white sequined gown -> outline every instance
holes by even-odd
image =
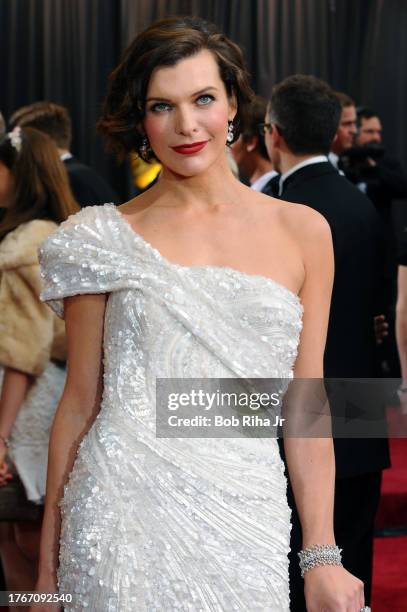
[[[108,292],[104,332],[104,389],[100,412],[81,445],[61,503],[62,519],[59,576],[60,592],[73,594],[73,601],[65,610],[132,612],[229,612],[234,611],[283,612],[289,610],[288,564],[290,513],[286,498],[286,479],[276,439],[160,438],[155,437],[155,377],[291,377],[301,329],[302,307],[296,294],[270,279],[212,266],[187,267],[171,263],[134,231],[113,204],[85,208],[60,226],[41,246],[40,259],[45,286],[42,296],[61,316],[63,312],[61,298],[71,295]]]

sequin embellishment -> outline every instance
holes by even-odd
[[[82,442],[61,502],[62,524],[59,573],[59,591],[74,594],[73,603],[64,607],[66,611],[119,612],[230,612],[235,611],[280,612],[289,611],[288,565],[290,513],[286,498],[286,478],[275,439],[164,439],[155,437],[154,380],[158,377],[291,377],[301,330],[302,307],[297,296],[271,279],[244,274],[229,268],[202,267],[190,268],[170,263],[136,233],[112,204],[85,208],[67,220],[42,245],[39,253],[45,287],[41,297],[62,317],[64,296],[108,292],[104,334],[104,389],[100,413]]]

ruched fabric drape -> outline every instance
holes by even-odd
[[[257,92],[267,96],[273,84],[288,75],[297,72],[313,74],[327,80],[336,88],[348,92],[358,103],[372,105],[381,115],[385,130],[385,144],[392,156],[399,157],[407,167],[407,130],[403,129],[407,96],[407,41],[404,34],[407,30],[407,3],[402,0],[281,0],[5,0],[0,5],[0,109],[6,116],[23,104],[46,98],[67,105],[71,110],[74,128],[73,152],[108,178],[121,193],[125,195],[124,175],[104,152],[100,139],[96,137],[94,127],[106,87],[106,77],[123,50],[136,34],[158,18],[176,14],[198,15],[213,21],[244,49],[245,57]]]

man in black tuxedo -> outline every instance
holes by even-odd
[[[331,144],[331,149],[328,157],[335,168],[339,168],[340,157],[343,153],[352,148],[357,131],[356,122],[357,124],[357,116],[355,103],[352,98],[343,92],[335,91],[336,95],[341,107],[341,114],[338,126],[337,131]]]
[[[10,117],[10,124],[12,128],[17,126],[24,127],[31,127],[45,133],[53,139],[57,146],[60,156],[66,167],[72,192],[79,205],[83,207],[88,205],[101,204],[110,202],[120,203],[119,197],[103,178],[91,168],[81,162],[70,153],[70,146],[72,137],[71,120],[67,109],[54,103],[46,101],[40,101],[19,109]]]
[[[384,375],[391,377],[399,377],[401,373],[395,334],[395,311],[397,295],[397,281],[398,253],[403,236],[399,229],[405,227],[407,223],[407,176],[398,160],[386,155],[382,141],[382,123],[377,113],[373,110],[366,107],[358,107],[357,112],[357,132],[354,143],[357,148],[353,149],[359,155],[351,161],[350,156],[345,167],[346,176],[362,190],[373,203],[380,217],[385,236],[385,272],[384,313],[388,322],[388,337],[384,339],[381,347],[380,358]]]
[[[383,148],[383,154],[375,159],[370,158],[366,155],[359,169],[358,186],[373,202],[380,215],[385,217],[389,215],[389,211],[392,201],[397,198],[407,198],[407,177],[399,161],[384,154]],[[378,113],[366,107],[358,107],[357,112],[357,132],[355,138],[355,145],[359,147],[382,147],[382,125]]]
[[[381,240],[379,220],[372,203],[329,162],[327,156],[336,131],[341,111],[338,99],[327,84],[311,76],[293,75],[273,88],[267,118],[266,143],[270,158],[281,175],[279,183],[279,196],[284,200],[308,205],[322,214],[328,222],[332,231],[335,261],[335,276],[324,363],[324,375],[328,378],[369,378],[375,375],[375,342],[373,321],[376,314],[378,260]],[[389,466],[388,442],[384,439],[338,439],[334,440],[336,461],[336,479],[334,525],[337,544],[343,549],[343,561],[345,568],[364,582],[366,603],[370,601],[372,562],[373,524],[378,505],[382,470]],[[293,523],[290,564],[291,610],[305,612],[302,580],[298,567],[297,553],[301,548],[301,529],[292,493],[289,487],[289,501],[293,511]]]

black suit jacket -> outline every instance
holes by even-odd
[[[326,378],[375,378],[375,344],[373,318],[378,312],[377,301],[382,238],[379,219],[372,203],[328,162],[322,162],[301,168],[288,177],[284,183],[281,199],[308,205],[323,215],[330,225],[333,241],[335,264],[335,274],[324,362],[324,373]],[[388,441],[383,439],[335,439],[337,477],[344,477],[376,471],[389,465]]]
[[[397,222],[405,223],[407,216],[405,210],[406,201],[398,210],[403,213],[402,218],[395,218],[394,200],[407,200],[407,177],[398,161],[391,158],[384,157],[378,161],[376,166],[369,167],[362,173],[358,180],[366,183],[366,195],[373,202],[380,217],[385,236],[385,301],[386,315],[394,321],[394,313],[397,296],[397,258],[400,245],[400,238],[404,235],[398,231]]]
[[[385,157],[383,159],[379,159],[376,166],[368,168],[366,177],[367,189],[366,194],[376,207],[380,215],[385,218],[390,215],[390,207],[393,199],[398,199],[407,198],[407,177],[402,168],[401,163],[394,159]]]
[[[104,179],[91,168],[73,157],[63,161],[67,170],[71,188],[75,198],[81,207],[98,204],[111,203],[119,203],[120,199],[113,189],[108,185]]]
[[[278,197],[279,189],[280,174],[278,174],[273,177],[266,183],[261,191],[263,193],[272,197]]]

